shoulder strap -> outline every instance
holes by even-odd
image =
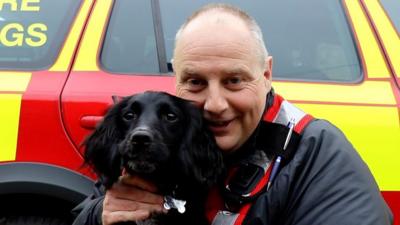
[[[304,129],[309,122],[314,119],[312,116],[306,113],[292,104],[287,101],[282,97],[277,94],[273,93],[268,96],[270,104],[268,108],[264,114],[263,119],[266,122],[284,125],[282,126],[286,126],[292,118],[295,124],[294,131],[300,135]]]
[[[247,162],[240,166],[234,173],[237,175],[237,183],[229,183],[229,180],[236,182],[231,176],[222,192],[227,210],[217,210],[212,220],[212,225],[238,225],[242,223],[250,208],[253,202],[258,196],[267,191],[268,183],[272,181],[274,175],[273,166],[278,165],[276,161],[272,163],[270,159],[282,159],[280,166],[281,167],[288,163],[293,156],[296,150],[301,137],[301,134],[304,129],[313,119],[312,115],[307,114],[278,95],[271,92],[267,99],[270,103],[261,123],[258,129],[259,135],[256,144],[256,149],[261,149],[265,152],[267,156],[263,164],[251,163]],[[289,131],[289,124],[290,120],[294,122],[293,132]],[[289,142],[285,144],[289,132],[290,134]],[[243,185],[251,188],[242,188]],[[285,149],[282,147],[286,145]]]

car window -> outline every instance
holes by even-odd
[[[34,0],[9,0],[7,1],[0,1],[0,69],[7,70],[39,70],[49,68],[54,62],[60,49],[73,20],[79,8],[81,0]]]
[[[232,0],[227,2],[242,8],[256,19],[264,33],[264,39],[270,54],[274,56],[274,77],[281,79],[345,82],[357,82],[362,78],[359,60],[355,44],[340,1],[322,1],[318,0],[300,1],[295,0],[277,1],[270,0],[266,1],[257,0],[249,1]],[[151,5],[149,1],[144,0],[138,1],[120,0],[115,2],[106,34],[100,61],[102,65],[106,70],[116,73],[160,73],[158,62]],[[161,21],[167,62],[160,63],[170,63],[173,51],[175,34],[179,27],[192,12],[211,1],[207,0],[188,1],[172,0],[159,0]]]
[[[264,1],[247,1],[233,0],[231,1],[224,1],[240,7],[254,17],[262,29],[269,53],[274,57],[274,77],[286,79],[323,81],[356,82],[361,79],[360,65],[354,43],[340,1],[324,1],[316,0],[302,1],[294,0],[276,1],[270,0]],[[209,1],[195,1],[161,0],[160,5],[168,60],[172,57],[175,32],[184,21],[194,10],[207,3]]]
[[[145,0],[119,0],[114,2],[112,11],[104,41],[102,51],[100,55],[100,63],[103,69],[115,73],[159,73],[157,53],[151,6],[151,1]]]
[[[388,0],[380,0],[381,3],[383,7],[387,13],[393,24],[398,33],[400,34],[400,1]]]

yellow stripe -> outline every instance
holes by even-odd
[[[98,71],[99,69],[97,63],[97,57],[99,49],[100,43],[101,38],[103,33],[103,29],[105,25],[108,13],[111,7],[112,1],[110,0],[105,0],[101,1],[97,1],[93,12],[84,35],[83,40],[78,53],[76,62],[74,66],[74,70],[79,71]]]
[[[278,93],[282,93],[285,98],[289,100],[317,101],[328,102],[372,104],[386,104],[395,105],[396,101],[393,95],[391,86],[389,82],[381,81],[367,81],[357,85],[345,85],[323,84],[299,83],[281,82],[275,81],[273,85]]]
[[[21,102],[22,98],[22,94],[5,94],[1,92],[24,92],[27,88],[32,75],[31,73],[19,72],[0,72],[0,157],[0,161],[8,161],[15,160],[16,155],[19,121]]]
[[[340,128],[345,134],[359,153],[372,172],[381,190],[386,191],[400,191],[400,181],[399,177],[400,165],[399,161],[400,157],[400,132],[398,111],[396,107],[351,106],[324,105],[308,104],[298,104],[299,107],[319,118],[326,118]]]
[[[48,70],[51,71],[67,71],[73,54],[80,35],[83,28],[84,23],[89,11],[90,7],[92,3],[92,0],[85,0],[80,10],[71,30],[70,31],[68,37],[58,58],[54,65]]]
[[[0,161],[10,161],[15,160],[16,156],[17,143],[19,122],[20,108],[22,96],[21,94],[0,94],[0,125],[1,123],[0,132]]]
[[[27,87],[31,77],[31,73],[17,72],[0,72],[0,91],[9,92],[21,92],[25,91]]]
[[[365,15],[360,5],[359,1],[353,0],[346,0],[345,3],[349,12],[352,23],[353,23],[357,38],[359,42],[365,62],[368,75],[368,77],[373,78],[387,78],[391,76],[386,65],[383,57],[377,42]]]
[[[397,33],[391,22],[388,18],[383,9],[377,0],[364,0],[365,3],[375,24],[385,48],[386,51],[390,59],[392,65],[398,77],[400,77],[400,38]]]

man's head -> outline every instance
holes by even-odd
[[[255,21],[246,14],[238,9],[225,4],[213,4],[205,7],[193,14],[177,33],[173,64],[176,75],[176,85],[177,95],[186,99],[194,101],[198,106],[204,109],[204,115],[208,121],[209,125],[215,136],[219,147],[226,152],[231,152],[239,148],[252,134],[261,118],[265,107],[266,95],[271,90],[272,58],[268,56],[262,37],[261,31]]]

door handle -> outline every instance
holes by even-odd
[[[81,116],[80,123],[81,127],[85,128],[86,129],[95,129],[98,123],[102,121],[104,118],[104,116],[83,116],[82,118]]]
[[[90,129],[91,130],[96,128],[97,124],[103,120],[104,118],[104,116],[100,116],[86,115],[87,116],[82,116],[80,120],[80,126],[86,129]],[[113,101],[113,104],[116,104],[120,102],[123,98],[123,96],[112,95],[111,97]]]

